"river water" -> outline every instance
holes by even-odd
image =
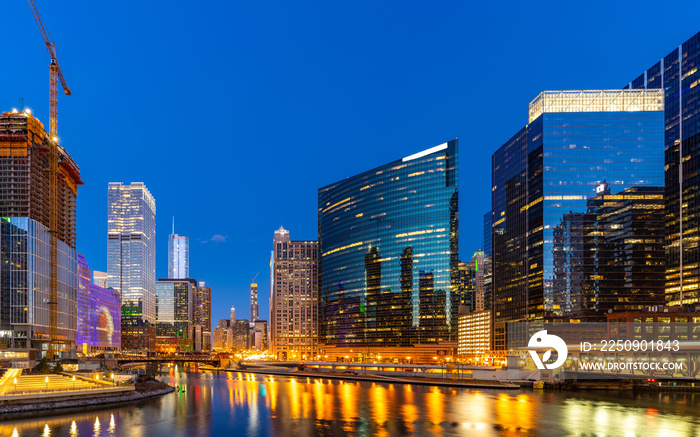
[[[0,418],[0,436],[78,436],[82,437],[115,436],[143,437],[166,436],[320,436],[343,435],[366,436],[432,435],[451,436],[646,436],[700,436],[700,394],[645,394],[598,392],[545,392],[453,389],[424,386],[283,377],[236,373],[184,373],[171,369],[169,374],[163,374],[162,380],[178,387],[175,393],[128,405],[46,416],[42,415],[12,419]]]

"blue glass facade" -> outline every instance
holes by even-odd
[[[404,346],[445,341],[456,341],[459,298],[458,245],[458,151],[457,139],[447,143],[321,188],[318,193],[318,212],[320,259],[319,327],[321,344],[340,346]]]
[[[662,88],[664,92],[665,121],[665,204],[667,217],[666,222],[666,302],[670,305],[681,305],[681,282],[683,291],[682,304],[700,304],[700,248],[698,244],[700,224],[700,202],[698,196],[700,185],[698,170],[700,163],[700,85],[700,33],[697,33],[627,85],[625,88],[638,89]]]
[[[554,291],[554,231],[565,219],[566,214],[587,212],[587,199],[596,196],[596,188],[605,181],[615,193],[639,185],[655,187],[664,185],[663,137],[664,133],[663,111],[602,111],[598,112],[544,112],[512,138],[492,156],[493,260],[493,308],[495,321],[541,320],[550,316],[566,315]]]
[[[492,256],[492,225],[493,221],[492,216],[492,211],[488,211],[483,217],[483,250],[487,256]]]

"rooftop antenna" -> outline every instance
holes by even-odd
[[[22,112],[24,111],[24,101],[23,97],[19,97],[19,111]]]
[[[173,215],[172,222],[172,233],[174,236],[175,232],[174,230],[175,222],[174,217]]]

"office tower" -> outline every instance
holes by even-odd
[[[273,279],[270,312],[270,353],[280,359],[311,359],[317,356],[318,328],[318,247],[317,241],[291,240],[289,231],[281,227],[274,232],[272,274]]]
[[[254,322],[258,320],[258,287],[257,283],[253,282],[250,285],[250,304],[251,322]]]
[[[172,232],[169,236],[168,247],[168,278],[173,279],[184,279],[189,278],[189,241],[188,237],[182,236],[175,234],[174,217],[173,220]]]
[[[260,350],[268,350],[268,324],[266,320],[258,320],[253,323],[253,330],[261,332],[261,343],[259,347]]]
[[[482,250],[478,250],[473,255],[471,261],[467,263],[459,262],[460,305],[469,307],[469,312],[482,311],[485,309],[489,309],[487,303],[491,278],[491,271],[492,267],[491,258]]]
[[[229,329],[229,334],[227,342],[228,349],[239,351],[250,349],[250,322],[244,319],[243,320],[231,321],[231,326]]]
[[[483,215],[483,252],[490,257],[492,254],[492,211],[489,211]]]
[[[236,321],[235,312],[235,308],[236,307],[232,306],[230,312],[230,322],[231,324],[235,322]]]
[[[596,90],[592,91],[544,91],[530,103],[528,124],[492,155],[493,267],[493,300],[492,315],[495,323],[522,320],[545,320],[562,310],[554,301],[555,259],[554,231],[566,214],[586,212],[589,198],[605,180],[616,193],[635,186],[659,186],[663,184],[663,96],[660,90]],[[500,333],[502,328],[494,327],[494,336]],[[495,347],[505,347],[500,341]]]
[[[93,277],[91,281],[95,284],[103,288],[108,288],[108,273],[94,270],[92,272]]]
[[[156,323],[155,295],[155,260],[156,256],[155,239],[155,216],[156,210],[154,198],[143,183],[138,182],[127,185],[113,182],[108,185],[108,286],[120,291],[122,298],[122,322],[128,324],[139,322]]]
[[[84,354],[100,351],[119,351],[121,343],[121,301],[118,290],[106,289],[90,281],[91,271],[87,262],[82,254],[78,254],[77,257],[79,285],[78,289],[77,308],[78,319],[76,344],[78,350]]]
[[[454,140],[318,189],[318,215],[321,279],[319,318],[321,348],[324,356],[355,360],[372,360],[376,357],[432,361],[432,356],[450,353],[456,346],[459,297],[458,246],[458,143]]]
[[[664,304],[665,259],[664,187],[633,187],[612,195],[606,182],[598,187],[596,195],[588,200],[587,212],[563,214],[559,225],[553,229],[553,283],[554,315],[574,317],[579,320],[603,322],[610,313],[638,311],[648,307]]]
[[[663,95],[665,109],[664,124],[665,166],[666,250],[666,300],[668,305],[693,305],[700,303],[700,247],[697,242],[700,223],[700,203],[698,197],[700,182],[696,175],[700,159],[700,86],[700,73],[697,68],[700,63],[700,33],[697,33],[631,82],[626,88],[639,89],[660,89]]]
[[[211,312],[211,288],[206,286],[205,282],[199,282],[193,292],[194,296],[194,302],[193,306],[194,310],[193,321],[193,325],[201,325],[202,346],[201,350],[206,351],[211,350],[212,343]]]
[[[224,319],[220,319],[216,327],[213,332],[212,343],[212,349],[215,351],[222,351],[230,349],[230,347],[227,342],[228,333],[230,329],[231,321]]]
[[[471,360],[470,364],[485,364],[482,360],[487,352],[491,351],[491,312],[487,310],[459,314],[459,326],[458,355],[463,358],[467,358]]]
[[[193,292],[198,283],[193,279],[160,279],[156,282],[157,302],[157,314],[156,331],[157,339],[161,337],[168,337],[186,340],[191,340],[191,336],[193,332],[193,318],[194,314],[193,303],[194,303]],[[191,341],[187,342],[179,342],[180,347],[188,347],[191,351]]]
[[[42,355],[59,355],[75,346],[77,323],[77,290],[78,284],[76,254],[76,202],[78,185],[82,184],[79,168],[65,150],[51,138],[41,122],[27,111],[20,112],[12,111],[0,115],[0,264],[0,276],[2,283],[0,294],[0,347],[34,349]],[[56,147],[58,153],[55,192],[50,182],[50,151]],[[57,223],[52,223],[53,211],[55,215]]]

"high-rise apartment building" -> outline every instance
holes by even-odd
[[[174,217],[173,222],[172,232],[169,236],[168,247],[168,278],[173,279],[184,279],[189,278],[189,241],[188,237],[182,236],[175,234]]]
[[[458,140],[448,142],[321,188],[318,193],[318,217],[321,278],[319,320],[322,355],[341,359],[374,361],[378,355],[385,359],[404,359],[432,361],[434,355],[452,354],[456,350],[459,297],[458,244]]]
[[[274,233],[273,246],[273,256],[270,313],[270,353],[281,359],[309,359],[316,358],[318,343],[318,243],[314,241],[291,241],[289,231],[281,227]]]
[[[556,228],[561,225],[567,214],[587,212],[589,199],[605,180],[616,193],[637,186],[662,186],[664,177],[663,132],[663,93],[659,90],[594,90],[590,91],[545,91],[530,103],[528,124],[492,155],[493,267],[493,299],[492,316],[495,322],[544,320],[561,312],[561,303],[555,302],[555,258],[559,260],[554,241]]]
[[[155,219],[156,209],[154,198],[143,183],[138,182],[128,185],[112,182],[108,187],[108,285],[122,293],[122,323],[127,324],[139,322],[156,323],[156,278],[155,271],[156,249],[155,245],[156,225]]]
[[[19,112],[13,111],[0,114],[0,253],[0,276],[2,283],[0,294],[0,347],[34,349],[41,355],[48,354],[51,349],[59,355],[75,347],[77,324],[78,270],[76,256],[76,202],[78,186],[82,184],[79,168],[66,151],[46,132],[42,123],[27,111]],[[57,222],[52,224],[52,191],[50,182],[52,149],[57,151],[57,174],[54,209]],[[53,342],[53,348],[47,347]]]
[[[212,344],[211,309],[211,288],[206,286],[205,282],[199,282],[193,291],[194,299],[193,308],[194,312],[193,319],[194,326],[201,325],[201,345],[202,351],[207,351],[211,350]]]
[[[700,180],[697,176],[697,169],[700,164],[700,86],[700,33],[697,33],[643,73],[625,87],[633,89],[659,89],[663,96],[664,103],[665,189],[666,229],[666,300],[668,305],[688,305],[700,303],[700,249],[698,232],[700,227]]]
[[[257,321],[259,317],[258,298],[258,287],[257,283],[253,282],[250,285],[250,304],[251,322]]]

